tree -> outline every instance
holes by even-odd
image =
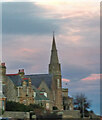
[[[84,94],[80,93],[82,94],[77,94],[74,98],[74,109],[76,110],[80,110],[81,116],[82,117],[88,117],[89,115],[89,110],[88,110],[91,106],[91,102],[89,101],[85,95],[86,94]]]

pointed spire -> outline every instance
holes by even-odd
[[[53,32],[53,41],[52,46],[52,50],[56,50],[55,36],[54,31]]]
[[[59,63],[57,52],[55,40],[54,31],[53,33],[53,37],[52,50],[51,56],[50,63]]]
[[[49,67],[49,73],[52,74],[57,75],[61,75],[61,70],[59,61],[56,47],[55,38],[54,31],[53,33],[53,39],[52,46],[51,55]]]

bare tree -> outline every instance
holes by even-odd
[[[91,106],[91,101],[89,101],[87,97],[86,98],[85,94],[80,93],[82,94],[77,94],[74,98],[74,109],[76,110],[80,110],[81,116],[82,117],[88,117],[89,115],[89,110],[88,110]]]

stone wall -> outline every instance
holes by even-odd
[[[62,88],[62,96],[64,97],[68,97],[68,88]]]
[[[23,87],[18,87],[19,91],[19,98],[18,98],[20,103],[27,105],[32,104],[34,104],[33,91],[33,89],[29,86],[21,86]]]
[[[6,80],[6,84],[3,86],[3,90],[4,94],[8,101],[16,101],[17,103],[17,91],[16,87],[10,79],[8,79],[5,75]]]
[[[80,111],[78,110],[67,110],[63,111],[63,118],[80,118],[81,114],[80,116]]]
[[[30,118],[30,113],[28,112],[17,112],[9,111],[5,111],[2,117],[17,118],[20,119]]]

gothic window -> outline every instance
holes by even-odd
[[[34,99],[36,96],[36,92],[34,92]]]
[[[57,79],[57,87],[60,88],[60,81],[61,80]]]

